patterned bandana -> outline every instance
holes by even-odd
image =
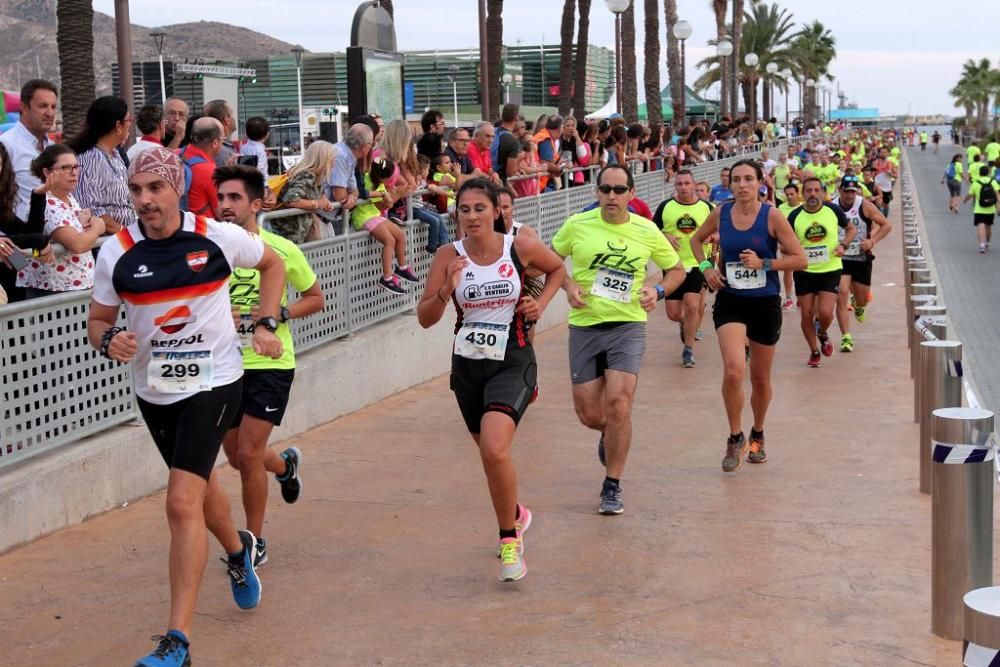
[[[128,174],[130,182],[137,173],[150,173],[161,177],[180,195],[184,193],[185,181],[183,168],[179,157],[167,148],[159,146],[155,146],[142,151],[130,163]]]

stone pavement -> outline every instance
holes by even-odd
[[[1000,408],[1000,356],[996,352],[1000,336],[1000,238],[996,239],[993,250],[983,255],[977,254],[977,237],[972,221],[972,201],[963,204],[958,215],[949,213],[947,187],[940,183],[947,164],[955,153],[964,153],[964,149],[949,143],[942,145],[938,155],[929,150],[925,154],[914,148],[906,149],[915,192],[927,243],[931,246],[933,262],[948,310],[949,318],[955,325],[956,332],[949,335],[963,342],[963,354],[984,408],[996,411]],[[967,183],[963,188],[963,197],[968,188]]]
[[[867,323],[855,326],[857,352],[825,359],[823,369],[808,369],[796,311],[788,312],[774,372],[775,396],[767,426],[769,462],[727,476],[719,469],[727,430],[720,396],[721,364],[708,318],[696,369],[681,370],[677,329],[659,311],[653,319],[634,417],[636,437],[623,484],[626,514],[609,518],[595,514],[603,472],[596,461],[596,436],[576,423],[568,383],[565,326],[538,337],[541,395],[522,423],[515,446],[522,499],[536,515],[526,539],[527,578],[512,585],[496,582],[495,525],[481,467],[443,376],[310,432],[295,442],[304,450],[304,496],[296,506],[285,506],[274,484],[266,530],[271,561],[261,569],[264,591],[259,609],[240,613],[231,599],[223,567],[214,557],[208,566],[193,635],[194,665],[568,665],[840,665],[957,664],[961,645],[936,639],[930,632],[930,500],[918,493],[918,466],[902,312],[901,247],[898,231],[881,249],[875,269],[875,298]],[[147,637],[164,631],[167,597],[164,495],[159,494],[0,556],[0,666],[126,665],[150,649]],[[237,473],[225,468],[224,481],[239,512]]]

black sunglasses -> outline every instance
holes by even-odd
[[[598,186],[597,190],[603,194],[609,194],[613,192],[618,195],[624,195],[630,190],[629,186],[625,185],[615,185],[615,186],[603,184]]]

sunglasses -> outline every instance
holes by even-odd
[[[597,187],[598,191],[606,195],[613,192],[617,195],[624,195],[631,189],[626,185],[608,185],[604,184]]]

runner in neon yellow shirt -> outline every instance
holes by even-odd
[[[572,257],[573,275],[564,284],[571,310],[569,318],[569,353],[574,406],[583,425],[601,433],[598,449],[599,458],[606,469],[599,510],[603,514],[619,514],[624,512],[620,482],[631,442],[631,413],[641,361],[645,349],[646,319],[658,300],[662,300],[684,282],[686,275],[678,254],[652,222],[628,212],[627,204],[635,195],[633,175],[627,167],[615,164],[602,169],[597,178],[599,208],[569,217],[553,238],[552,247],[561,257]],[[655,287],[643,287],[649,259],[665,272],[662,279]]]
[[[273,473],[279,482],[284,501],[295,503],[301,491],[300,467],[303,455],[297,447],[287,447],[281,455],[266,446],[273,427],[280,424],[286,409],[295,369],[294,347],[288,321],[310,315],[324,308],[324,296],[316,277],[300,249],[294,243],[257,227],[256,217],[261,209],[264,193],[263,177],[256,168],[239,165],[216,169],[214,179],[218,190],[220,218],[261,237],[282,259],[286,268],[286,279],[302,296],[289,305],[286,294],[282,295],[279,322],[275,333],[282,343],[283,355],[274,359],[257,354],[248,343],[253,334],[260,297],[260,276],[257,270],[238,269],[234,271],[229,284],[230,298],[243,349],[244,378],[242,403],[223,444],[229,462],[240,471],[247,528],[258,537],[254,558],[255,566],[267,562],[267,544],[262,535],[267,498],[267,473]]]

